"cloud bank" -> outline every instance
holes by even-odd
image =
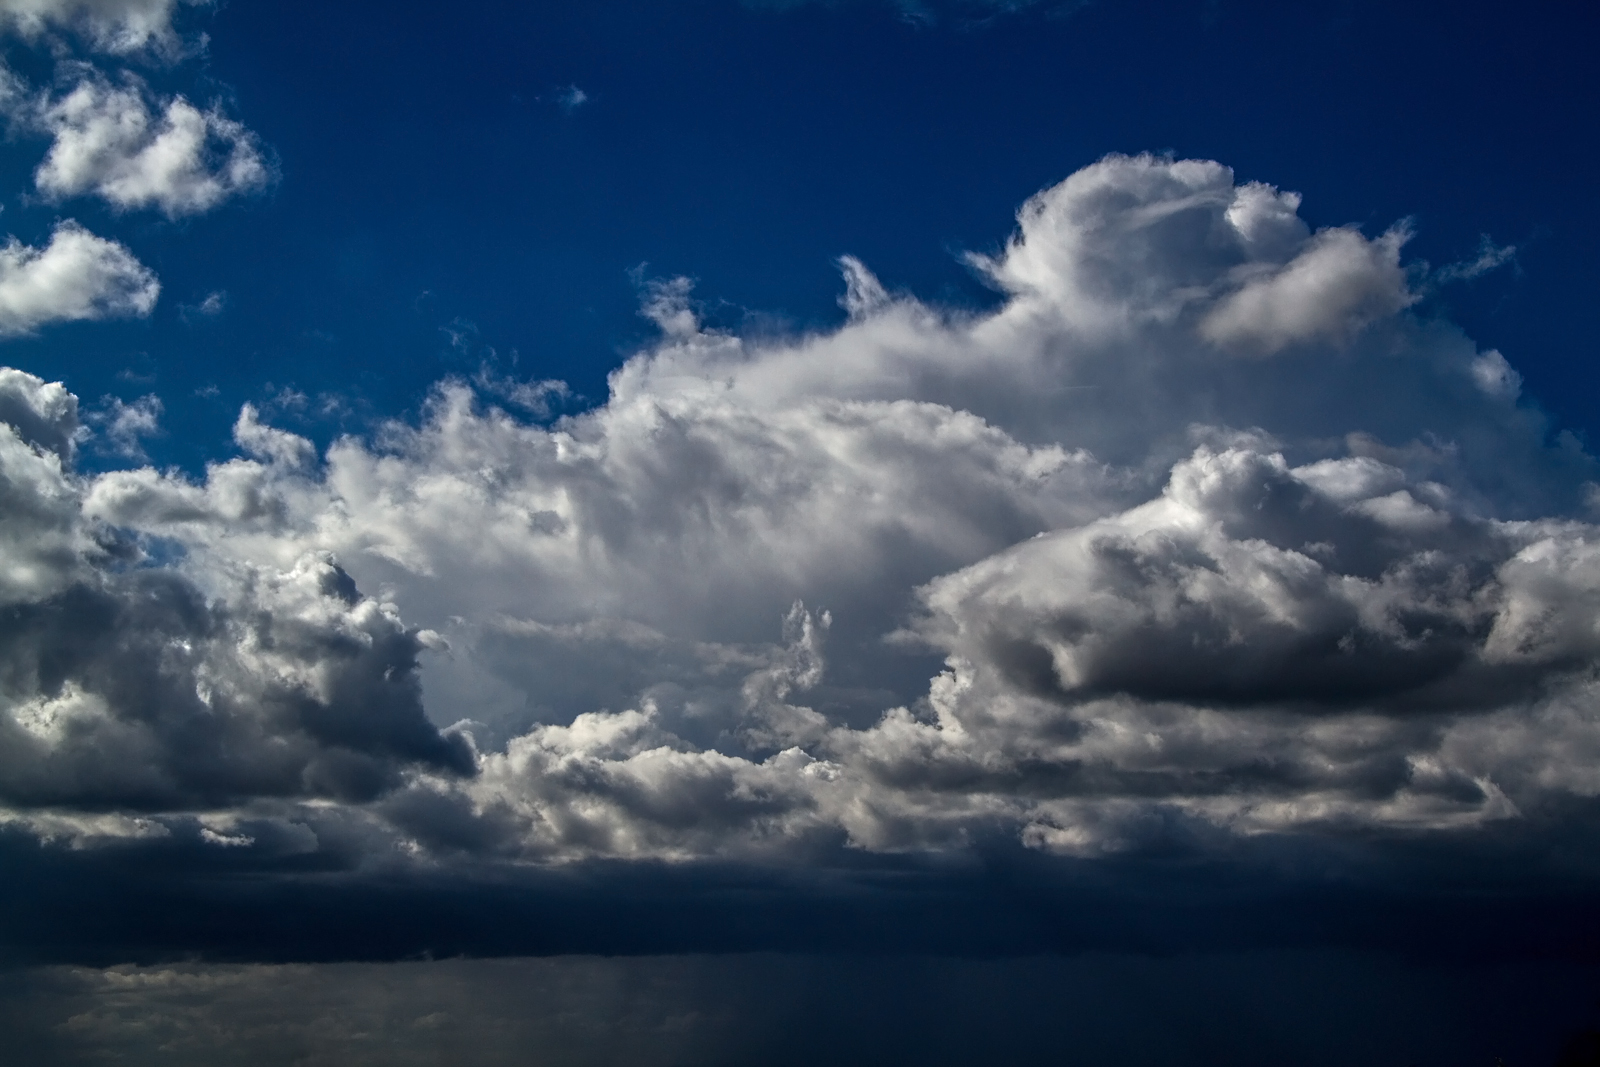
[[[604,859],[780,861],[841,848],[867,853],[944,852],[1001,840],[1077,857],[1139,852],[1181,829],[1196,839],[1485,832],[1600,793],[1593,671],[1600,648],[1600,529],[1582,519],[1596,464],[1519,397],[1512,368],[1449,325],[1418,316],[1400,227],[1370,238],[1351,226],[1311,231],[1297,198],[1208,162],[1112,156],[1031,198],[1005,248],[970,260],[1004,295],[993,312],[953,312],[886,290],[859,261],[845,258],[847,323],[809,336],[752,339],[704,328],[686,282],[657,283],[644,308],[662,335],[613,374],[606,403],[549,425],[518,420],[460,381],[441,382],[421,418],[318,449],[244,408],[233,432],[240,453],[196,479],[148,468],[75,475],[76,406],[64,388],[10,371],[3,400],[7,625],[0,793],[16,825],[82,842],[136,834],[195,834],[218,850],[316,850],[335,837],[377,856],[541,863]]]

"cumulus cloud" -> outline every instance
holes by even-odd
[[[1403,229],[1391,230],[1376,241],[1369,241],[1351,229],[1324,230],[1287,264],[1251,278],[1208,313],[1201,324],[1202,335],[1216,343],[1271,354],[1291,344],[1325,338],[1336,340],[1378,318],[1389,316],[1414,301],[1399,265],[1399,251],[1407,235]]]
[[[1516,371],[1450,326],[1410,315],[1400,228],[1375,236],[1302,222],[1299,198],[1202,162],[1111,156],[1028,201],[1004,250],[972,260],[1006,296],[993,312],[949,312],[887,291],[858,259],[844,257],[846,323],[815,335],[752,339],[705,328],[681,279],[648,287],[646,308],[662,337],[613,373],[605,404],[542,426],[493,406],[494,389],[442,382],[420,418],[318,449],[246,407],[234,429],[239,453],[194,478],[144,468],[78,479],[63,462],[70,445],[14,441],[20,509],[15,596],[38,605],[90,588],[103,641],[70,676],[46,684],[37,654],[17,652],[11,715],[32,776],[9,788],[16,805],[116,804],[159,815],[162,806],[334,797],[376,837],[416,857],[462,853],[524,859],[758,857],[845,846],[876,850],[951,848],[996,835],[1082,856],[1134,847],[1174,822],[1228,832],[1466,831],[1599,790],[1588,755],[1600,749],[1591,691],[1600,597],[1599,529],[1579,520],[1596,464],[1578,449],[1547,446],[1551,427],[1518,397]],[[113,775],[76,743],[134,720],[147,734]],[[228,769],[205,781],[171,747],[196,721],[215,722],[205,765]],[[271,835],[243,822],[206,827],[243,853]],[[349,779],[322,769],[330,749],[368,761]],[[17,391],[66,411],[65,394],[18,378]],[[28,634],[67,633],[33,606]]]
[[[27,334],[51,322],[146,316],[153,310],[161,289],[155,275],[122,244],[96,236],[71,220],[58,225],[44,249],[28,246],[11,236],[0,250],[0,337]]]
[[[54,141],[35,174],[36,185],[45,196],[55,200],[94,194],[120,210],[156,207],[170,218],[203,213],[234,196],[260,190],[271,180],[271,168],[255,135],[215,107],[203,111],[180,96],[159,101],[134,79],[117,87],[96,74],[87,74],[66,94],[36,103],[28,115],[29,124],[49,134]]]
[[[27,38],[36,38],[47,32],[65,30],[77,33],[98,50],[116,54],[125,54],[153,47],[170,49],[176,42],[172,21],[180,5],[202,6],[210,0],[0,0],[0,23]]]
[[[32,375],[10,368],[0,368],[0,421],[8,425],[27,444],[54,453],[64,461],[70,462],[79,431],[77,398],[60,383],[46,383]]]
[[[958,766],[975,764],[975,752],[1007,755],[985,772],[1027,776],[1061,793],[1061,826],[1042,804],[1041,841],[1076,841],[1084,798],[1152,796],[1250,830],[1324,821],[1449,826],[1514,815],[1513,795],[1538,795],[1537,776],[1570,778],[1585,762],[1583,742],[1562,758],[1548,748],[1538,769],[1484,743],[1485,733],[1529,743],[1590,698],[1597,588],[1590,560],[1596,528],[1568,522],[1502,523],[1465,515],[1441,485],[1408,483],[1401,471],[1359,456],[1290,468],[1279,453],[1240,446],[1217,453],[1203,447],[1176,467],[1160,498],[1077,529],[1052,532],[926,586],[918,635],[951,655],[924,743]],[[889,750],[898,774],[928,773]]]
[[[123,814],[225,807],[254,798],[367,798],[397,784],[404,767],[423,764],[450,775],[472,770],[465,742],[441,735],[422,715],[416,658],[432,637],[402,623],[392,605],[361,596],[350,577],[326,556],[308,555],[281,569],[246,566],[208,570],[159,565],[133,533],[93,521],[85,513],[86,484],[64,459],[77,435],[76,405],[61,391],[13,370],[4,377],[6,425],[0,426],[0,480],[6,499],[0,528],[5,564],[0,576],[0,801],[14,818],[38,814],[47,833],[54,814],[88,810]]]

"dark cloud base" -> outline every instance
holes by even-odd
[[[425,958],[771,952],[926,953],[980,958],[1089,952],[1174,953],[1334,949],[1384,952],[1431,964],[1479,965],[1538,960],[1600,966],[1600,874],[1583,843],[1600,813],[1600,804],[1578,813],[1562,812],[1559,834],[1486,833],[1469,847],[1442,835],[1348,842],[1333,850],[1325,839],[1265,838],[1200,849],[1190,842],[1124,859],[1073,860],[1006,845],[954,855],[880,856],[843,851],[814,866],[765,867],[719,863],[591,862],[551,868],[459,864],[440,870],[350,871],[332,857],[299,858],[299,872],[219,861],[210,852],[168,842],[78,850],[40,844],[20,831],[0,835],[0,962],[11,965],[218,962],[386,961]]]

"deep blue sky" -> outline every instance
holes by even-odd
[[[564,378],[590,400],[604,399],[604,374],[649,335],[629,271],[692,277],[714,323],[789,330],[838,321],[836,255],[858,254],[891,286],[960,306],[990,299],[956,257],[998,247],[1021,200],[1108,152],[1148,150],[1223,160],[1241,177],[1304,192],[1303,215],[1318,225],[1358,222],[1372,234],[1407,216],[1417,225],[1407,256],[1437,265],[1474,256],[1481,234],[1518,247],[1516,266],[1436,294],[1424,313],[1447,313],[1484,347],[1500,347],[1562,424],[1595,434],[1600,382],[1590,368],[1600,222],[1592,199],[1595,16],[1581,5],[1147,0],[1031,10],[974,21],[972,9],[941,9],[938,21],[913,25],[892,4],[858,3],[766,11],[724,0],[571,4],[335,5],[289,0],[269,5],[236,1],[188,19],[212,37],[204,61],[145,71],[153,83],[203,101],[220,98],[277,153],[282,178],[269,193],[181,223],[74,202],[69,213],[126,244],[163,278],[163,302],[149,322],[66,325],[8,345],[7,360],[93,397],[157,392],[168,406],[168,439],[151,444],[158,459],[191,466],[214,454],[240,404],[282,387],[341,396],[356,414],[316,428],[319,437],[413,408],[441,375],[473,372],[492,349],[518,376]],[[36,241],[65,210],[12,194],[4,219],[21,238]],[[180,310],[219,289],[229,296],[224,314],[200,322]],[[7,186],[22,191],[37,147],[8,154]],[[589,99],[569,113],[556,96],[575,84]],[[453,348],[445,329],[464,331],[468,349]]]

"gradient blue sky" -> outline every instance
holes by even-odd
[[[715,324],[793,330],[839,322],[836,256],[859,255],[890,287],[965,307],[995,300],[957,257],[998,248],[1022,199],[1107,153],[1150,151],[1221,160],[1242,177],[1300,191],[1313,225],[1359,224],[1371,231],[1414,218],[1408,257],[1437,265],[1475,258],[1483,236],[1516,247],[1516,266],[1437,293],[1422,310],[1457,320],[1482,345],[1503,350],[1561,424],[1588,433],[1598,401],[1591,325],[1600,225],[1591,206],[1592,18],[1577,5],[1254,3],[1231,0],[1031,5],[1003,14],[979,4],[933,5],[921,20],[888,2],[762,5],[720,0],[591,4],[331,5],[292,1],[180,11],[180,25],[211,37],[204,55],[172,67],[137,64],[154,85],[204,102],[219,98],[275,152],[281,177],[268,192],[179,223],[74,204],[74,217],[124,241],[162,277],[164,300],[148,321],[62,327],[7,344],[11,365],[68,382],[82,397],[160,395],[170,433],[151,454],[192,467],[216,455],[240,403],[286,388],[345,400],[352,419],[311,427],[318,438],[415,407],[440,376],[473,372],[490,351],[520,376],[564,379],[593,403],[604,398],[604,375],[649,337],[632,276],[692,276]],[[28,202],[40,142],[20,135],[7,153],[6,226],[27,241],[47,234],[61,206]],[[218,290],[228,299],[215,319],[182,312]],[[19,69],[48,70],[46,60],[11,44]],[[574,108],[560,102],[573,85],[587,98]]]

